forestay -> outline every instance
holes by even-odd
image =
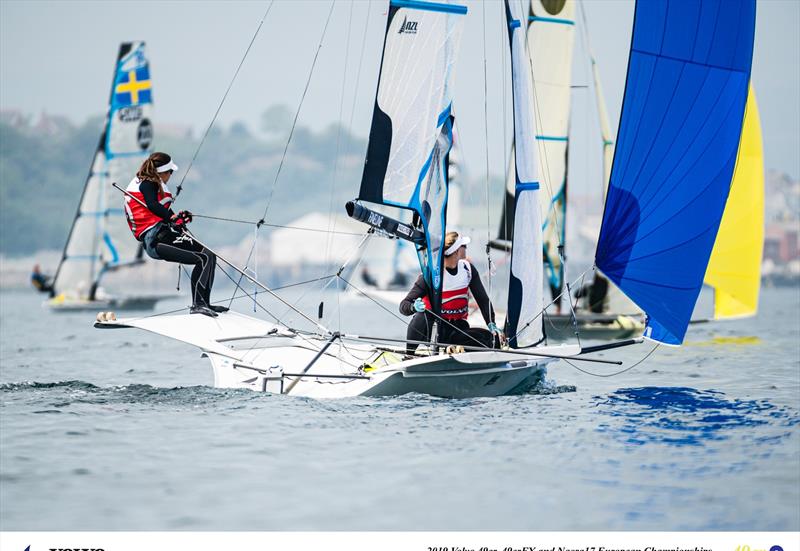
[[[99,142],[54,282],[55,292],[69,298],[92,300],[103,273],[123,266],[141,262],[142,252],[140,244],[131,237],[118,196],[111,196],[111,182],[127,182],[149,154],[153,136],[152,115],[152,86],[144,42],[121,43],[115,69],[105,126]]]
[[[542,237],[539,198],[539,181],[537,171],[537,156],[535,138],[535,118],[532,81],[520,11],[516,3],[505,1],[505,7],[510,43],[515,150],[514,155],[515,192],[513,236],[506,329],[511,347],[525,347],[534,345],[543,340],[543,325],[542,321],[543,295]]]
[[[764,171],[762,141],[758,107],[752,85],[749,93],[737,161],[730,192],[706,273],[704,281],[714,289],[714,319],[722,319],[752,316],[757,311],[761,277],[761,266],[764,236]]]
[[[755,0],[663,0],[637,3],[624,99],[616,149],[596,257],[596,266],[645,311],[649,319],[644,336],[662,343],[681,344],[699,291],[727,199],[736,158],[750,76],[755,22]]]
[[[466,7],[452,4],[393,0],[389,8],[382,63],[359,199],[412,210],[424,231],[425,244],[417,249],[423,275],[432,292],[432,303],[435,311],[439,310],[443,253],[442,244],[446,220],[448,154],[452,144],[452,94],[454,66]]]

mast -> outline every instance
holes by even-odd
[[[668,0],[660,2],[640,2],[636,7],[627,79],[615,153],[595,261],[597,267],[648,315],[644,336],[661,343],[681,344],[700,289],[729,192],[741,133],[751,67],[755,22],[755,0]]]
[[[440,311],[443,262],[443,250],[448,194],[448,156],[453,140],[452,90],[455,61],[466,7],[454,4],[404,0],[392,0],[389,7],[381,67],[365,163],[358,200],[409,210],[413,213],[413,225],[404,224],[353,202],[347,204],[347,214],[395,236],[415,243],[423,276],[430,289],[433,312]]]
[[[153,135],[152,114],[152,86],[144,42],[121,43],[116,62],[105,125],[82,194],[81,199],[54,280],[54,291],[69,298],[94,300],[96,290],[103,275],[108,271],[142,262],[142,245],[132,239],[126,221],[124,211],[116,196],[109,196],[110,182],[126,182],[133,177],[140,164],[150,154]]]
[[[540,215],[538,166],[536,144],[535,106],[533,100],[533,86],[521,16],[516,3],[505,0],[505,9],[510,45],[515,150],[513,158],[515,183],[513,235],[506,329],[510,345],[515,348],[532,346],[542,341],[544,337],[542,317],[543,299],[543,286],[542,229]]]

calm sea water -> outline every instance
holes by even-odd
[[[617,376],[599,377],[619,371],[618,365],[580,364],[585,373],[561,361],[549,367],[547,387],[528,395],[489,399],[449,400],[420,395],[323,401],[211,388],[212,370],[196,349],[136,331],[99,331],[92,328],[93,314],[53,314],[40,308],[40,297],[27,292],[0,292],[0,529],[11,530],[800,530],[800,290],[764,289],[760,315],[755,319],[693,326],[684,348],[659,348],[645,362]],[[344,308],[343,320],[398,332],[395,320],[379,321],[372,309],[354,302]],[[623,359],[626,368],[647,355],[652,343],[604,353],[606,358]]]

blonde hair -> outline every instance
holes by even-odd
[[[444,242],[444,246],[445,252],[449,248],[455,243],[459,236],[458,232],[452,231],[446,233]],[[446,255],[449,256],[451,255]]]
[[[161,152],[154,152],[142,163],[136,175],[139,180],[142,181],[148,180],[158,184],[162,192],[164,191],[162,182],[156,169],[171,162],[171,158],[168,154]]]

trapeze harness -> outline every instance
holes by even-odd
[[[500,344],[487,329],[479,328],[471,328],[467,321],[469,313],[469,293],[472,293],[479,305],[484,319],[488,323],[494,321],[494,313],[488,296],[477,273],[473,273],[474,267],[466,260],[460,260],[454,273],[446,268],[443,281],[441,317],[446,321],[439,325],[439,343],[492,347]],[[420,275],[412,289],[400,305],[400,312],[405,315],[414,315],[408,326],[406,336],[409,341],[426,341],[430,339],[433,320],[428,313],[415,313],[412,304],[417,297],[422,298],[427,309],[432,309],[428,293],[428,286]],[[409,342],[406,348],[408,353],[412,353],[418,346]]]
[[[472,278],[472,272],[468,261],[463,259],[458,262],[456,274],[447,273],[444,278],[442,290],[442,294],[441,317],[449,321],[463,320],[467,320],[469,315],[469,288]],[[432,306],[429,296],[425,295],[423,299],[426,309],[431,310]]]
[[[169,209],[174,199],[165,183],[161,186],[151,181],[134,178],[128,186],[127,191],[131,196],[126,195],[125,210],[129,226],[135,238],[143,243],[144,249],[151,258],[164,260],[177,263],[194,265],[191,277],[193,305],[206,306],[210,304],[210,294],[214,279],[216,256],[192,239],[190,235],[175,228],[170,223],[173,212]]]

